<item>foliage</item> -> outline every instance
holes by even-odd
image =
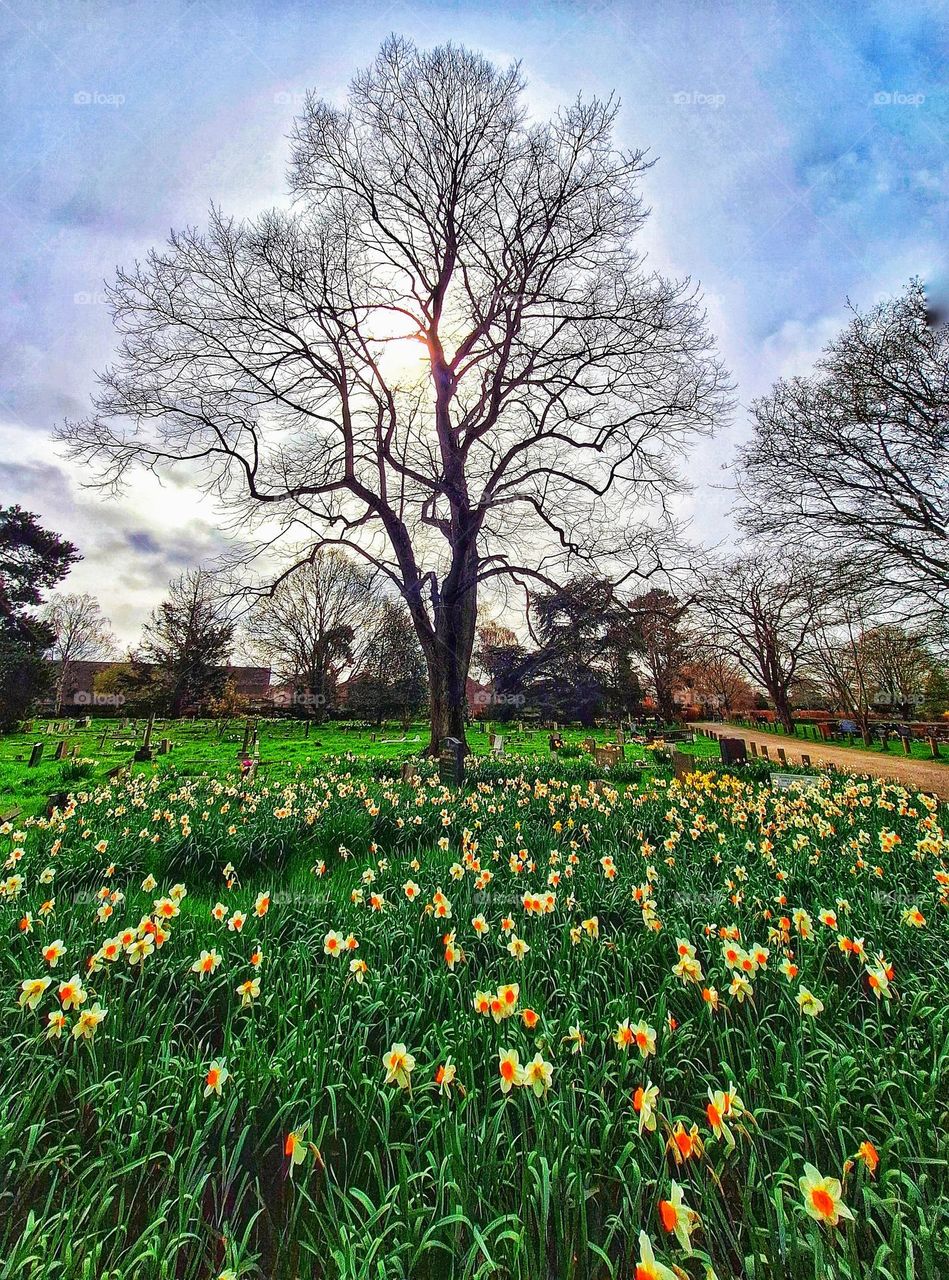
[[[50,674],[40,659],[54,638],[50,627],[31,611],[42,603],[43,593],[61,581],[80,557],[74,545],[40,526],[37,517],[17,506],[0,509],[0,730],[9,728],[27,713],[35,702],[50,686]]]

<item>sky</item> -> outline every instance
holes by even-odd
[[[203,224],[212,201],[239,218],[285,202],[289,129],[308,89],[342,105],[348,82],[393,31],[427,48],[450,40],[477,49],[500,64],[521,61],[531,112],[542,117],[579,94],[619,97],[618,142],[647,149],[655,161],[642,186],[651,214],[640,241],[657,270],[699,282],[721,354],[736,384],[736,412],[687,461],[693,492],[681,505],[695,539],[726,548],[733,544],[729,463],[749,431],[749,404],[778,377],[807,373],[822,347],[846,321],[848,300],[862,308],[899,291],[914,274],[946,290],[947,162],[946,6],[937,2],[717,3],[689,0],[381,3],[68,0],[0,0],[0,62],[3,72],[0,181],[0,505],[19,503],[77,544],[84,556],[63,589],[95,593],[122,643],[132,643],[173,575],[213,559],[227,544],[212,507],[190,490],[184,477],[162,485],[141,478],[120,498],[85,487],[90,477],[60,454],[49,433],[65,419],[83,418],[115,344],[104,284],[176,229]]]

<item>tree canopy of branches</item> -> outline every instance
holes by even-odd
[[[51,628],[33,611],[42,604],[44,593],[63,579],[80,556],[74,545],[42,527],[37,516],[16,506],[0,509],[0,729],[11,729],[49,687],[51,673],[42,656],[54,640]]]
[[[750,532],[830,552],[863,569],[915,610],[944,614],[949,602],[949,322],[932,318],[922,285],[914,280],[903,295],[864,314],[855,310],[849,326],[828,345],[812,377],[781,380],[753,406],[755,435],[740,457],[740,484],[744,497],[742,523]]]
[[[109,621],[102,613],[97,600],[91,594],[64,593],[53,596],[43,610],[42,619],[52,632],[53,641],[48,654],[57,665],[56,684],[56,712],[60,710],[72,676],[74,663],[109,658],[115,654],[116,643]]]
[[[766,690],[785,729],[794,732],[791,692],[823,601],[822,586],[813,570],[803,561],[784,555],[779,558],[751,557],[737,559],[703,574],[699,605],[717,630],[719,641],[752,680]]]
[[[279,680],[291,688],[297,705],[324,711],[334,705],[338,681],[353,665],[379,618],[382,600],[373,587],[373,576],[369,568],[336,548],[319,550],[310,560],[282,579],[252,612],[246,629],[250,650],[271,665]]]
[[[730,397],[690,281],[669,282],[645,267],[635,241],[646,215],[639,192],[644,153],[620,151],[612,139],[615,103],[577,100],[546,122],[527,121],[518,66],[500,70],[476,54],[452,45],[424,52],[394,36],[353,83],[343,108],[310,96],[295,129],[291,180],[295,207],[240,224],[213,210],[208,231],[187,230],[118,279],[111,296],[122,340],[116,364],[105,375],[95,417],[62,429],[75,454],[91,462],[106,484],[120,484],[130,467],[180,465],[233,511],[246,538],[258,522],[262,547],[281,540],[303,561],[321,546],[345,546],[391,579],[407,604],[429,671],[432,746],[446,733],[464,739],[465,681],[474,642],[479,588],[492,579],[548,587],[593,561],[642,566],[655,542],[678,453],[719,419]]]
[[[376,622],[362,650],[358,669],[347,685],[346,702],[348,711],[377,723],[389,718],[399,718],[407,725],[423,705],[426,698],[425,663],[412,623],[401,601],[389,599],[382,602]]]
[[[172,581],[166,598],[152,614],[144,628],[142,642],[131,664],[146,681],[153,683],[156,702],[171,716],[180,716],[186,709],[203,707],[212,698],[221,696],[227,676],[226,667],[234,632],[227,602],[221,597],[209,575],[199,570],[184,574]]]

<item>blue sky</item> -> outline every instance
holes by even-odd
[[[946,289],[947,173],[946,9],[942,4],[613,2],[350,4],[213,1],[202,3],[4,0],[0,5],[0,53],[3,69],[0,192],[5,244],[0,260],[0,503],[20,502],[78,543],[87,560],[72,573],[68,587],[95,592],[123,640],[132,640],[172,574],[216,553],[222,545],[212,509],[199,504],[185,483],[141,483],[118,501],[81,487],[83,476],[53,451],[48,433],[60,420],[87,413],[96,371],[109,362],[113,339],[103,282],[177,227],[202,223],[211,200],[239,216],[283,201],[288,131],[307,88],[341,102],[349,79],[393,30],[426,46],[452,40],[477,48],[500,63],[521,59],[532,110],[541,115],[578,93],[620,96],[619,140],[649,150],[657,161],[643,185],[652,213],[642,241],[658,269],[700,280],[720,349],[736,381],[740,403],[732,421],[688,463],[695,491],[686,504],[695,537],[730,542],[726,464],[748,429],[747,404],[778,376],[804,371],[844,320],[847,297],[862,306],[899,290],[914,273]]]

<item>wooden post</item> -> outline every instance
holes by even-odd
[[[934,735],[930,735],[928,738],[928,743],[930,750],[932,759],[939,759],[940,756],[938,743]]]

